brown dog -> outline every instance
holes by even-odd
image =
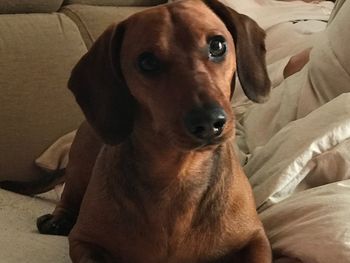
[[[58,234],[69,234],[70,254],[73,262],[122,262],[126,263],[151,262],[164,263],[229,262],[264,263],[271,262],[271,250],[261,223],[258,218],[250,186],[235,156],[233,148],[234,118],[230,103],[233,90],[236,61],[238,74],[246,95],[253,101],[261,102],[269,92],[270,84],[266,71],[265,62],[264,34],[254,21],[224,6],[216,0],[184,0],[150,9],[134,15],[121,23],[108,28],[73,70],[69,85],[84,113],[88,122],[81,126],[71,150],[65,189],[60,203],[52,215],[46,215],[38,219],[38,227],[41,233]]]

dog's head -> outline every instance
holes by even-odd
[[[117,25],[110,26],[100,37],[73,70],[68,86],[73,92],[87,119],[104,141],[109,144],[116,144],[127,138],[134,128],[151,129],[155,135],[160,134],[168,138],[170,143],[182,149],[192,149],[206,145],[215,145],[233,135],[234,118],[230,102],[234,88],[234,78],[236,70],[244,91],[248,98],[256,102],[263,102],[270,91],[270,82],[266,73],[265,56],[264,33],[253,20],[232,10],[216,0],[185,0],[152,8],[134,15]]]

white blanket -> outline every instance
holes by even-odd
[[[291,261],[286,261],[282,260],[277,262],[330,263],[350,263],[350,180],[345,180],[337,183],[327,184],[323,186],[300,192],[262,212],[260,216],[264,224],[273,248],[274,253],[277,258],[291,259]]]
[[[350,94],[343,94],[324,105],[305,117],[290,123],[282,129],[265,145],[255,149],[245,168],[253,187],[259,212],[269,237],[275,255],[296,258],[301,262],[310,263],[327,263],[331,262],[344,263],[350,262],[350,136]]]
[[[237,138],[241,151],[246,157],[244,169],[253,187],[259,213],[264,224],[275,255],[278,262],[327,263],[350,263],[350,108],[350,50],[348,44],[350,38],[349,23],[350,1],[343,1],[343,5],[325,31],[313,45],[309,62],[302,71],[292,76],[273,89],[270,101],[264,105],[242,106],[247,110],[241,115]]]
[[[252,185],[258,210],[265,227],[275,255],[292,261],[277,261],[282,262],[327,263],[331,262],[350,263],[350,99],[350,93],[344,93],[318,108],[304,117],[291,122],[282,128],[263,145],[255,147],[253,151],[248,154],[244,169]],[[244,130],[239,130],[237,138],[239,146],[247,144]],[[249,151],[247,146],[243,146],[244,151]]]
[[[350,148],[348,148],[350,141],[350,93],[341,95],[311,113],[305,117],[291,122],[273,136],[264,146],[258,147],[251,153],[251,157],[244,169],[249,178],[253,188],[258,208],[261,211],[274,204],[279,202],[295,192],[341,180],[350,179]]]

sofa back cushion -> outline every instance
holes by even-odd
[[[93,43],[103,32],[110,24],[114,23],[118,23],[134,13],[144,10],[146,7],[135,6],[121,7],[100,6],[82,5],[75,4],[73,5],[69,5],[62,8],[61,12],[65,14],[69,17],[75,22],[78,27],[88,49]]]
[[[168,0],[0,0],[0,14],[11,14],[34,13],[50,13],[58,11],[63,5],[76,4],[94,5],[103,6],[151,6],[166,3]]]
[[[61,6],[63,2],[63,0],[0,0],[0,14],[4,14],[25,13],[49,13],[57,11]]]
[[[86,51],[86,47],[75,24],[64,14],[55,13],[53,14],[34,14],[0,15],[0,121],[1,125],[0,134],[0,180],[30,180],[38,177],[40,173],[34,164],[34,160],[59,137],[68,132],[77,128],[83,118],[79,108],[75,102],[73,96],[67,88],[67,83],[71,70],[78,60]]]
[[[168,1],[166,0],[64,0],[64,4],[83,4],[90,5],[109,6],[151,6],[165,3]]]

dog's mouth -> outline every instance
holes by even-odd
[[[198,146],[193,149],[196,151],[201,151],[212,150],[212,149],[217,147],[226,141],[226,140],[222,138],[218,139],[216,137],[216,139],[205,141],[207,142],[203,142],[197,145]]]
[[[217,147],[233,137],[233,133],[232,129],[227,131],[223,132],[219,136],[203,139],[194,138],[194,137],[187,134],[170,136],[173,138],[169,141],[173,146],[181,150],[186,151],[201,151],[210,150]]]
[[[224,143],[232,137],[232,132],[228,133],[222,134],[219,136],[215,137],[204,140],[198,141],[196,149],[197,147],[198,151],[200,149],[206,149],[218,146]]]

